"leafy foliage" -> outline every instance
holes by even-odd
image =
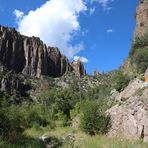
[[[146,69],[148,66],[148,47],[147,49],[148,45],[148,33],[145,34],[145,35],[141,37],[136,39],[134,42],[133,47],[132,45],[132,50],[130,52],[130,56],[129,54],[130,60],[132,65],[136,65],[137,72],[140,73],[144,73]]]
[[[128,76],[128,75],[121,73],[123,72],[118,71],[115,75],[113,79],[112,80],[113,89],[114,87],[117,91],[121,92],[129,83],[130,79]]]
[[[108,128],[107,128],[109,124],[110,119],[103,114],[99,109],[97,103],[94,101],[88,101],[83,105],[82,109],[82,113],[80,121],[80,123],[82,130],[91,135],[94,135],[98,133],[106,133]]]
[[[35,104],[37,105],[32,104],[34,105],[22,105],[18,106],[14,105],[5,106],[3,107],[2,105],[0,112],[0,137],[4,137],[2,138],[8,137],[13,133],[19,134],[23,132],[25,129],[33,127],[35,125],[44,126],[48,126],[46,125],[50,124],[50,115],[49,117],[47,109],[45,113],[44,108],[44,107],[40,105]]]
[[[144,34],[142,37],[136,38],[133,44],[132,49],[142,48],[148,46],[148,33]],[[131,53],[132,55],[132,50]]]
[[[131,58],[131,63],[134,64],[136,64],[136,66],[138,73],[144,73],[148,66],[148,48],[136,48],[138,49],[133,49],[134,54],[133,52]]]
[[[110,84],[106,84],[100,85],[95,88],[90,88],[89,91],[83,90],[78,84],[78,82],[73,79],[73,81],[68,88],[63,88],[57,89],[53,87],[53,89],[47,81],[43,81],[39,88],[37,92],[37,98],[36,103],[27,102],[18,105],[14,105],[10,104],[11,96],[6,96],[8,95],[1,94],[0,105],[1,108],[0,113],[0,129],[1,137],[5,138],[10,137],[10,133],[15,133],[16,136],[31,128],[36,128],[38,129],[44,127],[48,127],[54,128],[54,126],[68,126],[71,122],[72,119],[78,115],[82,114],[81,122],[83,126],[82,127],[83,130],[90,134],[105,133],[106,131],[106,125],[108,121],[108,117],[104,117],[104,113],[108,106],[107,102],[110,94],[111,86]],[[91,122],[87,124],[90,119]],[[85,100],[89,100],[88,102]]]

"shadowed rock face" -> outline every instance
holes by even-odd
[[[75,71],[75,68],[73,68],[66,57],[62,55],[58,49],[59,48],[47,47],[39,38],[35,37],[27,37],[22,35],[13,28],[8,28],[1,26],[0,27],[0,62],[4,65],[10,70],[13,70],[20,74],[21,72],[26,75],[39,77],[42,75],[47,75],[56,77],[62,75],[68,71]],[[79,65],[80,67],[79,75],[83,75],[83,73],[81,70],[82,65]]]
[[[11,72],[9,72],[4,75],[3,76],[3,77],[0,82],[0,92],[7,92],[8,94],[19,98],[21,96],[25,97],[28,96],[27,91],[31,89],[31,85],[30,87],[29,85],[24,83],[25,77],[21,77],[20,75],[16,75],[16,74],[10,71]]]

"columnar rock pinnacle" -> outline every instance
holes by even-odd
[[[42,75],[46,75],[53,76],[55,77],[60,76],[69,71],[73,71],[80,75],[84,75],[85,73],[84,67],[82,63],[77,66],[80,66],[78,71],[76,71],[75,66],[73,69],[73,64],[69,64],[67,57],[61,54],[58,48],[48,47],[37,37],[30,37],[24,36],[22,35],[13,28],[9,28],[1,26],[0,27],[0,62],[6,67],[10,70],[14,70],[18,73],[22,73],[26,75],[32,76],[39,77]]]
[[[139,6],[137,7],[136,14],[136,24],[135,37],[133,38],[138,38],[142,36],[147,32],[148,32],[148,0],[141,0]]]
[[[73,69],[73,70],[78,77],[79,75],[79,77],[83,75],[86,75],[86,73],[83,63],[79,60],[75,61],[73,61],[71,65],[72,65]]]

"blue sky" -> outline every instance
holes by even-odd
[[[133,35],[135,27],[135,20],[134,16],[138,0],[83,0],[49,0],[51,1],[43,0],[28,0],[30,1],[22,0],[21,1],[15,0],[0,0],[0,24],[7,26],[14,27],[23,34],[30,36],[34,35],[39,37],[48,45],[54,46],[58,46],[63,54],[67,55],[70,60],[79,58],[85,62],[85,66],[89,74],[91,74],[95,68],[100,72],[104,71],[106,72],[111,70],[116,69],[121,65],[128,55],[130,48]]]

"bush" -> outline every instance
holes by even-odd
[[[0,110],[0,136],[5,137],[3,136],[7,135],[8,131],[9,133],[10,126],[10,122],[7,116],[6,116],[4,111],[2,110]]]
[[[148,33],[145,34],[145,35],[139,38],[136,38],[134,42],[131,50],[129,56],[132,66],[134,67],[135,64],[136,68],[137,72],[141,74],[142,73],[144,73],[148,66],[148,47],[147,49],[148,45]]]
[[[75,109],[70,110],[70,118],[72,119],[77,116],[80,112],[80,103],[78,101],[78,104],[77,102],[74,108]]]
[[[33,127],[34,125],[43,126],[47,126],[50,120],[50,117],[48,116],[47,115],[48,112],[44,112],[43,107],[39,105],[32,105],[30,106],[26,105],[18,106],[14,105],[10,105],[10,106],[1,107],[0,114],[0,136],[4,137],[8,137],[10,134],[15,132],[17,134],[18,132],[18,134],[22,133],[25,129]]]
[[[145,35],[139,38],[136,38],[133,44],[132,49],[142,48],[146,46],[148,46],[148,33],[145,33],[147,34],[143,34]]]
[[[23,123],[24,119],[23,121],[23,116],[21,116],[20,112],[19,112],[17,107],[13,106],[10,107],[8,108],[9,107],[5,108],[1,108],[0,113],[0,136],[4,137],[8,136],[13,133],[15,132],[16,133],[20,133],[24,130],[23,126],[22,126],[24,122]]]
[[[124,90],[125,87],[129,84],[130,78],[129,79],[128,75],[121,73],[123,72],[118,71],[114,77],[112,81],[113,85],[113,89],[114,87],[117,91],[122,92],[120,91]]]
[[[26,116],[27,128],[31,128],[34,124],[37,125],[42,126],[46,126],[47,125],[47,121],[44,117],[33,111],[30,111]]]
[[[80,118],[80,126],[83,131],[91,135],[94,135],[98,133],[105,133],[109,130],[108,129],[109,126],[108,126],[110,122],[108,121],[110,121],[109,117],[107,117],[100,111],[96,102],[94,101],[88,101],[83,105],[82,110],[82,114]]]
[[[58,126],[63,126],[61,127],[66,126],[67,126],[68,119],[66,115],[62,112],[58,112],[57,115],[58,122]]]
[[[139,49],[134,49],[134,50],[131,57],[131,62],[132,64],[136,64],[136,68],[138,73],[144,73],[148,66],[148,48],[137,48]]]

